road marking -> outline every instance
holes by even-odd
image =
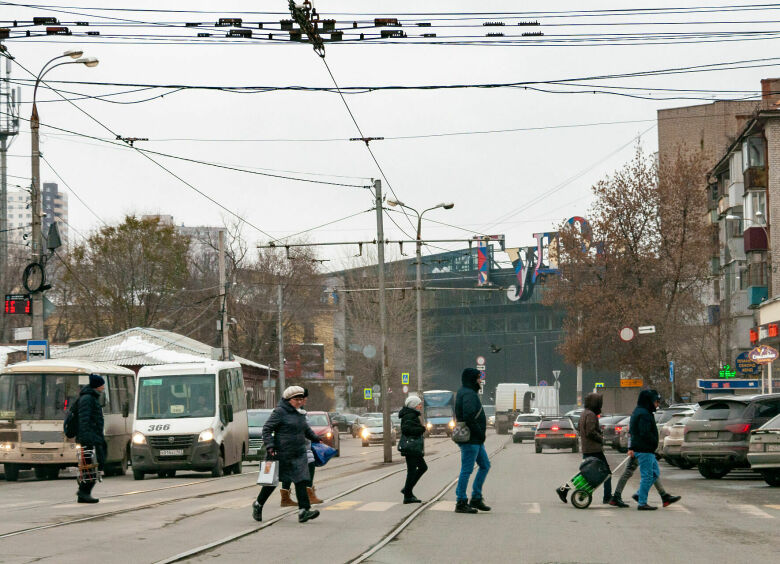
[[[682,505],[678,503],[671,505],[667,506],[664,510],[669,511],[673,511],[685,513],[690,513],[689,509],[683,505]]]
[[[380,512],[388,510],[391,506],[397,505],[397,502],[383,502],[380,501],[376,502],[371,502],[364,505],[356,509],[358,511],[365,511]]]
[[[598,516],[607,517],[615,515],[617,512],[611,510],[603,509],[597,509],[599,510],[594,510],[594,514]]]
[[[519,505],[523,506],[527,506],[525,513],[530,514],[541,514],[541,505],[537,502],[532,502],[530,503],[520,503]]]
[[[359,504],[364,503],[361,501],[342,501],[344,502],[339,502],[330,506],[323,508],[323,510],[338,511],[348,510]]]
[[[780,505],[776,505],[766,504],[765,507],[772,509],[780,510]]]
[[[435,511],[454,511],[456,503],[455,501],[440,501],[429,508],[430,510]]]
[[[735,508],[743,514],[755,517],[769,519],[773,519],[774,517],[755,506],[751,505],[734,505]]]

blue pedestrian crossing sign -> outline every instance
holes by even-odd
[[[364,388],[364,399],[367,400],[371,400],[372,398],[372,389],[370,388]]]
[[[402,385],[408,385],[409,383],[410,375],[408,372],[404,372],[401,376],[401,381]]]

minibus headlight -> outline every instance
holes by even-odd
[[[135,431],[132,436],[132,440],[133,444],[140,445],[146,444],[146,438],[141,432]]]
[[[426,427],[430,430],[433,426],[431,422],[427,422]]]
[[[208,442],[213,440],[214,438],[214,434],[212,429],[206,429],[200,433],[198,438],[198,442]]]
[[[451,429],[455,427],[455,422],[454,420],[450,420],[450,422],[448,424],[449,428],[451,428]]]
[[[0,443],[0,450],[11,450],[14,446],[13,444],[9,443]]]

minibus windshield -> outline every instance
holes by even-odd
[[[136,419],[158,419],[204,417],[211,417],[215,415],[215,374],[199,375],[168,375],[140,377],[138,387],[138,407],[136,413]]]
[[[0,418],[7,419],[30,420],[64,420],[67,411],[72,402],[78,399],[80,388],[78,382],[78,375],[64,374],[30,374],[0,374]]]

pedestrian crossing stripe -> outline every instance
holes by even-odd
[[[380,512],[388,510],[391,507],[397,505],[397,502],[384,502],[378,501],[376,502],[370,502],[356,509],[358,511],[363,511]]]
[[[764,506],[771,509],[780,510],[780,505],[765,504]]]
[[[524,506],[528,506],[525,513],[532,514],[541,514],[541,505],[537,502],[532,502],[530,503],[521,503],[518,505]]]
[[[456,503],[455,501],[441,501],[430,507],[430,510],[435,511],[454,511]]]
[[[361,501],[342,501],[327,507],[324,507],[323,510],[332,511],[340,511],[352,509],[353,507],[364,502]]]
[[[683,505],[678,503],[670,505],[663,509],[663,510],[685,513],[690,513],[690,510]]]
[[[734,505],[734,508],[743,514],[755,517],[767,519],[768,518],[773,518],[773,516],[767,513],[755,506],[751,505]]]

